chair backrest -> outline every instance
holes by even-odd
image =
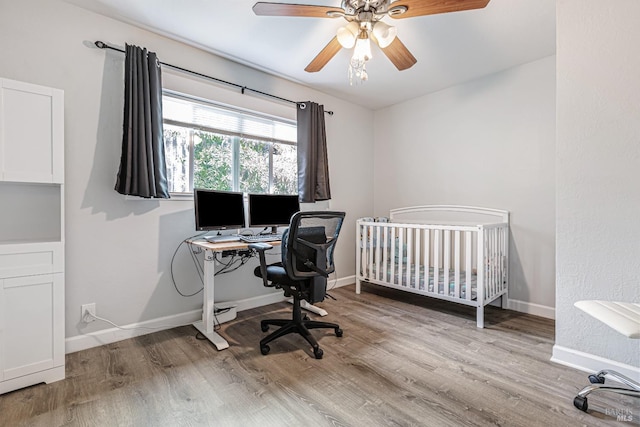
[[[325,211],[301,211],[292,216],[289,227],[283,234],[282,245],[282,263],[289,277],[293,280],[302,280],[313,277],[322,277],[326,281],[326,277],[335,270],[334,261],[334,253],[337,240],[345,216],[345,212]]]

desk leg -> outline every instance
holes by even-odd
[[[215,264],[214,254],[212,250],[205,249],[204,260],[204,279],[203,302],[203,309],[202,320],[192,324],[199,331],[220,350],[228,348],[229,346],[228,342],[214,330],[214,318],[213,314],[214,308],[214,286]]]

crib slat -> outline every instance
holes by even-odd
[[[389,278],[387,276],[389,268],[388,263],[388,258],[389,238],[390,228],[385,226],[384,228],[385,232],[384,231],[383,262],[382,260],[383,266],[383,272],[384,276],[383,281],[389,281]]]
[[[484,245],[483,254],[484,254],[483,258],[484,276],[484,293],[483,298],[487,298],[489,291],[490,282],[489,278],[488,257],[490,249],[488,239],[488,233],[486,229],[484,232],[484,237],[483,241]]]
[[[362,241],[361,242],[361,265],[362,273],[363,277],[367,278],[369,277],[368,273],[367,262],[367,249],[369,241],[367,234],[367,227],[364,225],[362,225],[361,230]]]
[[[406,230],[407,244],[407,253],[406,262],[402,262],[405,266],[406,270],[406,276],[405,285],[411,288],[411,267],[413,263],[412,254],[413,256],[413,233],[411,233],[411,229],[407,228]]]
[[[381,250],[380,241],[381,233],[381,229],[380,225],[376,226],[375,249],[375,262],[374,260],[375,270],[374,277],[378,280],[380,280],[381,271],[380,260],[380,255]]]
[[[477,299],[478,305],[482,305],[484,303],[485,295],[485,287],[486,283],[485,270],[485,230],[480,226],[477,235]]]
[[[396,256],[396,227],[391,227],[391,239],[390,268],[390,275],[389,279],[390,283],[394,284],[396,283],[395,278]]]
[[[498,267],[499,263],[499,231],[496,227],[493,231],[494,239],[493,237],[494,245],[494,249],[492,259],[492,268],[494,279],[494,291],[493,296],[499,293],[499,271]]]
[[[405,264],[404,259],[404,228],[399,226],[398,231],[398,256],[397,260],[398,264],[398,285],[403,285],[403,268]]]
[[[424,267],[424,271],[423,275],[424,279],[424,286],[426,290],[430,290],[429,286],[430,278],[430,229],[424,229],[425,234],[424,239],[424,261],[423,263]]]
[[[502,265],[503,271],[503,290],[506,290],[508,293],[509,275],[509,227],[504,225],[503,230],[503,243]],[[506,308],[506,303],[508,300],[508,298],[503,298],[503,308]]]
[[[454,297],[459,298],[460,296],[460,250],[461,252],[460,243],[460,231],[456,230],[454,233]]]
[[[420,276],[421,278],[420,269],[421,243],[421,239],[422,229],[416,227],[415,232],[415,249],[416,251],[415,255],[414,278],[414,288],[419,290],[420,286]]]
[[[491,297],[495,296],[498,292],[497,285],[498,281],[496,265],[497,259],[497,229],[493,228],[492,230],[492,235],[491,242],[492,246],[490,262],[491,266],[492,286],[492,290]]]
[[[361,266],[361,250],[360,246],[362,245],[363,237],[362,239],[360,220],[356,224],[356,293],[359,294],[361,290],[361,284],[360,277],[362,277]]]
[[[373,252],[374,254],[373,247],[373,227],[374,226],[371,225],[367,226],[367,233],[368,239],[367,237],[368,257],[368,277],[373,277]]]
[[[465,251],[466,249],[465,258],[465,270],[466,274],[465,283],[465,299],[470,300],[472,299],[472,279],[471,275],[472,271],[472,233],[469,231],[465,231]]]
[[[447,229],[444,233],[444,238],[443,261],[443,291],[445,295],[450,295],[450,276],[451,264],[450,266],[451,251],[450,247],[451,231]]]
[[[497,292],[497,272],[495,263],[497,260],[497,229],[492,229],[492,250],[490,262],[491,262],[492,286],[492,298]]]
[[[434,284],[433,291],[439,293],[440,291],[439,269],[440,265],[440,249],[441,251],[440,242],[441,229],[436,229],[434,233],[433,258],[434,256],[433,280]]]
[[[508,274],[508,228],[504,227],[501,227],[501,233],[502,237],[501,242],[501,249],[500,268],[502,273],[501,280],[501,292],[507,288]],[[503,308],[506,308],[506,304],[505,302],[507,299],[505,294],[505,298],[503,298]]]

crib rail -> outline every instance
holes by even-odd
[[[360,280],[366,281],[475,306],[484,305],[506,293],[508,273],[508,223],[462,226],[377,222],[365,219],[357,221],[356,292],[360,293]]]

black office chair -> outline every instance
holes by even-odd
[[[308,329],[325,328],[333,328],[337,337],[341,337],[343,332],[337,324],[310,320],[308,316],[302,314],[300,301],[305,300],[312,304],[323,300],[326,294],[327,278],[335,269],[333,259],[336,242],[345,216],[345,212],[319,211],[310,211],[293,214],[289,227],[283,234],[281,252],[282,262],[269,265],[266,264],[265,251],[273,247],[266,243],[253,243],[248,246],[257,251],[260,258],[260,266],[255,269],[254,274],[263,279],[264,286],[284,289],[285,296],[293,298],[293,319],[269,319],[261,321],[261,330],[266,333],[270,325],[281,327],[260,341],[260,349],[263,356],[270,352],[269,342],[290,333],[298,333],[311,344],[316,359],[322,359],[323,351]]]

